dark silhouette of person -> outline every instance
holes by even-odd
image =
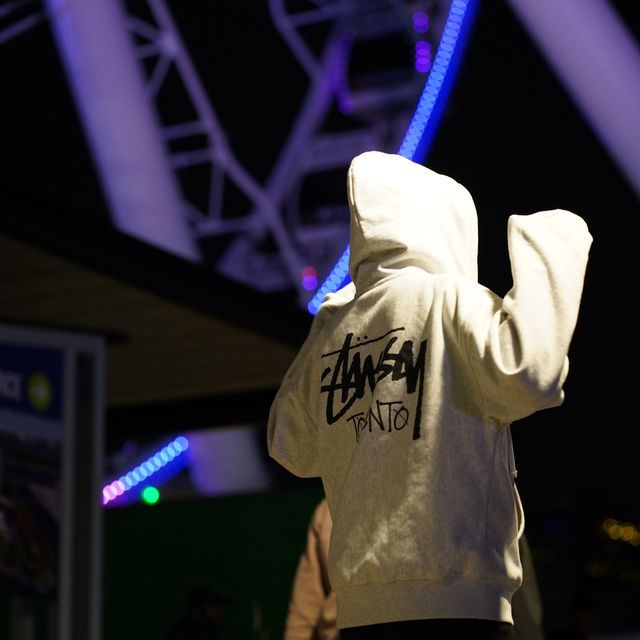
[[[220,593],[209,584],[202,584],[193,588],[188,595],[186,610],[182,616],[171,628],[168,635],[168,640],[216,640],[223,625],[225,612],[230,602],[228,598]]]

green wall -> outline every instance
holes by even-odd
[[[299,556],[305,545],[307,528],[312,512],[322,495],[315,484],[313,489],[230,497],[186,502],[158,503],[152,506],[140,505],[105,510],[104,597],[104,640],[132,640],[164,638],[169,625],[179,617],[190,588],[202,582],[208,582],[231,599],[222,638],[237,640],[276,640],[282,637],[291,584]],[[262,635],[252,633],[255,612],[260,614]]]

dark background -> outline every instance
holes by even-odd
[[[511,284],[506,242],[506,221],[509,214],[564,207],[584,217],[594,238],[580,316],[570,352],[571,365],[564,406],[534,416],[513,426],[519,484],[528,519],[527,532],[534,552],[549,630],[567,627],[572,603],[584,595],[594,606],[596,627],[609,630],[637,628],[635,611],[640,602],[640,548],[605,539],[599,526],[606,516],[640,524],[637,471],[638,438],[635,411],[637,341],[635,291],[635,224],[639,201],[504,1],[485,0],[481,3],[463,64],[425,164],[464,183],[475,199],[480,223],[479,281],[503,295]],[[63,227],[70,254],[77,250],[78,230],[88,220],[107,226],[109,217],[57,55],[45,23],[0,48],[2,148],[0,155],[0,207],[4,198],[25,220],[45,205],[65,212]],[[238,157],[260,179],[266,176],[304,92],[304,77],[270,23],[265,3],[243,3],[229,0],[206,4],[169,2]],[[246,314],[241,324],[261,333],[263,321],[284,328],[297,345],[311,318],[293,312],[293,302],[279,299],[263,314]],[[287,571],[301,546],[280,539],[261,548],[265,558],[287,553]],[[293,526],[301,530],[316,498],[315,485],[304,496]],[[213,502],[193,517],[193,522],[220,509],[220,527],[228,525],[229,503]],[[107,539],[107,557],[124,563],[130,552],[115,536]],[[638,22],[633,14],[634,0],[612,2],[638,37]],[[126,511],[107,512],[107,532],[125,529]],[[109,616],[118,617],[114,586],[107,584]],[[149,512],[140,512],[129,521],[136,527],[149,527]],[[262,511],[255,526],[257,544],[269,522]],[[239,498],[234,508],[246,514],[255,506]],[[127,591],[110,568],[106,575],[117,582],[123,600]],[[244,544],[224,552],[244,554]],[[253,420],[256,407],[246,407]],[[258,579],[247,575],[245,584]]]

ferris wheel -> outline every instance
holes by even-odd
[[[299,303],[314,313],[325,294],[348,281],[348,207],[336,180],[343,186],[347,167],[354,156],[371,149],[402,154],[421,162],[442,110],[473,15],[475,0],[267,0],[271,22],[307,79],[306,91],[266,180],[258,181],[228,141],[227,130],[216,109],[216,96],[204,85],[167,0],[130,0],[106,3],[99,0],[14,0],[0,5],[4,19],[16,18],[0,36],[13,37],[41,19],[49,20],[116,227],[194,262],[208,262],[220,274],[265,293],[293,290]],[[164,113],[167,92],[179,93],[183,112]],[[213,239],[218,247],[215,259],[205,253]]]
[[[443,110],[478,0],[267,0],[270,19],[310,82],[267,180],[257,180],[229,142],[210,92],[206,90],[169,8],[169,0],[0,0],[0,47],[44,21],[50,25],[116,228],[193,262],[211,264],[218,273],[263,292],[294,291],[299,304],[314,313],[324,296],[348,280],[347,205],[329,197],[333,191],[326,183],[332,172],[344,175],[350,159],[368,149],[400,153],[422,163]],[[627,135],[639,127],[640,51],[630,31],[607,0],[566,0],[562,5],[564,20],[557,20],[558,4],[553,0],[507,0],[603,144],[636,192],[640,194],[640,137]],[[168,79],[173,78],[169,92],[182,91],[186,114],[166,120],[159,96],[167,93]],[[589,58],[580,54],[599,42],[597,61],[604,73],[594,73]],[[221,247],[214,259],[206,254],[206,244],[212,238]],[[201,184],[184,177],[197,169]]]

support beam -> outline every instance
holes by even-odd
[[[603,145],[608,151],[640,198],[640,51],[633,37],[613,8],[604,0],[518,0],[509,0],[510,5],[519,18]]]
[[[134,52],[120,0],[81,0],[45,0],[53,32],[86,135],[116,227],[120,230],[153,245],[192,261],[200,261],[199,248],[183,214],[183,203],[176,180],[168,164],[153,110],[145,93],[143,76]]]

